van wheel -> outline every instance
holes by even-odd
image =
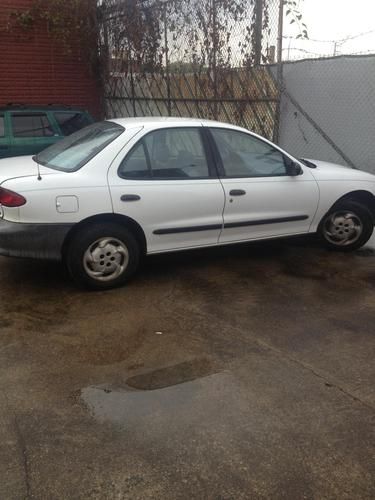
[[[73,279],[78,285],[95,290],[106,290],[122,285],[135,273],[139,265],[140,251],[137,240],[127,228],[115,223],[108,223],[104,224],[97,224],[88,226],[74,236],[68,247],[65,260],[70,274]]]
[[[372,215],[368,208],[360,203],[348,200],[343,202],[329,212],[322,220],[319,226],[318,232],[321,238],[327,247],[336,250],[346,252],[358,249],[364,245],[371,237],[374,229],[374,220]]]

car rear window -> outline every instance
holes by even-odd
[[[92,122],[88,115],[80,112],[55,112],[54,115],[63,135],[67,136],[91,124]]]
[[[35,161],[50,168],[67,172],[75,171],[79,169],[95,156],[126,130],[123,127],[115,123],[106,121],[93,124],[65,138],[44,150],[34,157]]]
[[[2,115],[0,115],[0,137],[4,137],[5,135],[5,129],[4,116]]]
[[[11,115],[11,119],[13,134],[14,137],[49,137],[55,135],[51,124],[46,114],[44,113],[18,113]]]

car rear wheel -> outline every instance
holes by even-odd
[[[352,201],[346,201],[333,208],[323,219],[320,224],[318,232],[327,247],[340,251],[346,252],[358,249],[364,245],[370,238],[374,229],[374,220],[372,215],[368,208],[360,203]]]
[[[70,274],[76,283],[83,287],[98,290],[110,289],[124,284],[135,272],[139,264],[140,250],[137,240],[127,228],[117,224],[108,223],[88,226],[74,236],[68,247],[66,255],[66,263]]]

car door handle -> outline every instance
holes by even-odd
[[[246,194],[246,191],[241,189],[234,189],[229,192],[230,196],[242,196]]]
[[[0,150],[5,150],[9,149],[9,146],[5,145],[0,145]]]
[[[134,194],[124,194],[126,195],[122,195],[120,199],[122,200],[120,201],[127,202],[138,201],[142,198],[138,195]]]

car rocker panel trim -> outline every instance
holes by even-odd
[[[199,226],[183,227],[173,228],[159,229],[152,232],[156,235],[162,235],[173,234],[189,232],[195,232],[213,230],[218,230],[222,228],[224,226],[221,224],[215,224],[211,225],[205,225]]]
[[[309,215],[302,215],[298,216],[292,216],[288,217],[274,218],[258,220],[246,221],[229,223],[225,223],[224,226],[225,229],[250,226],[264,225],[280,223],[292,222],[297,221],[301,221],[309,219]]]
[[[259,220],[245,221],[230,223],[211,225],[198,226],[184,227],[173,228],[159,229],[152,232],[156,235],[161,235],[174,234],[188,232],[196,232],[210,230],[217,230],[222,228],[227,229],[231,228],[251,226],[260,225],[289,222],[306,220],[310,217],[307,215],[302,215],[300,216],[296,216],[279,218],[275,218]]]

